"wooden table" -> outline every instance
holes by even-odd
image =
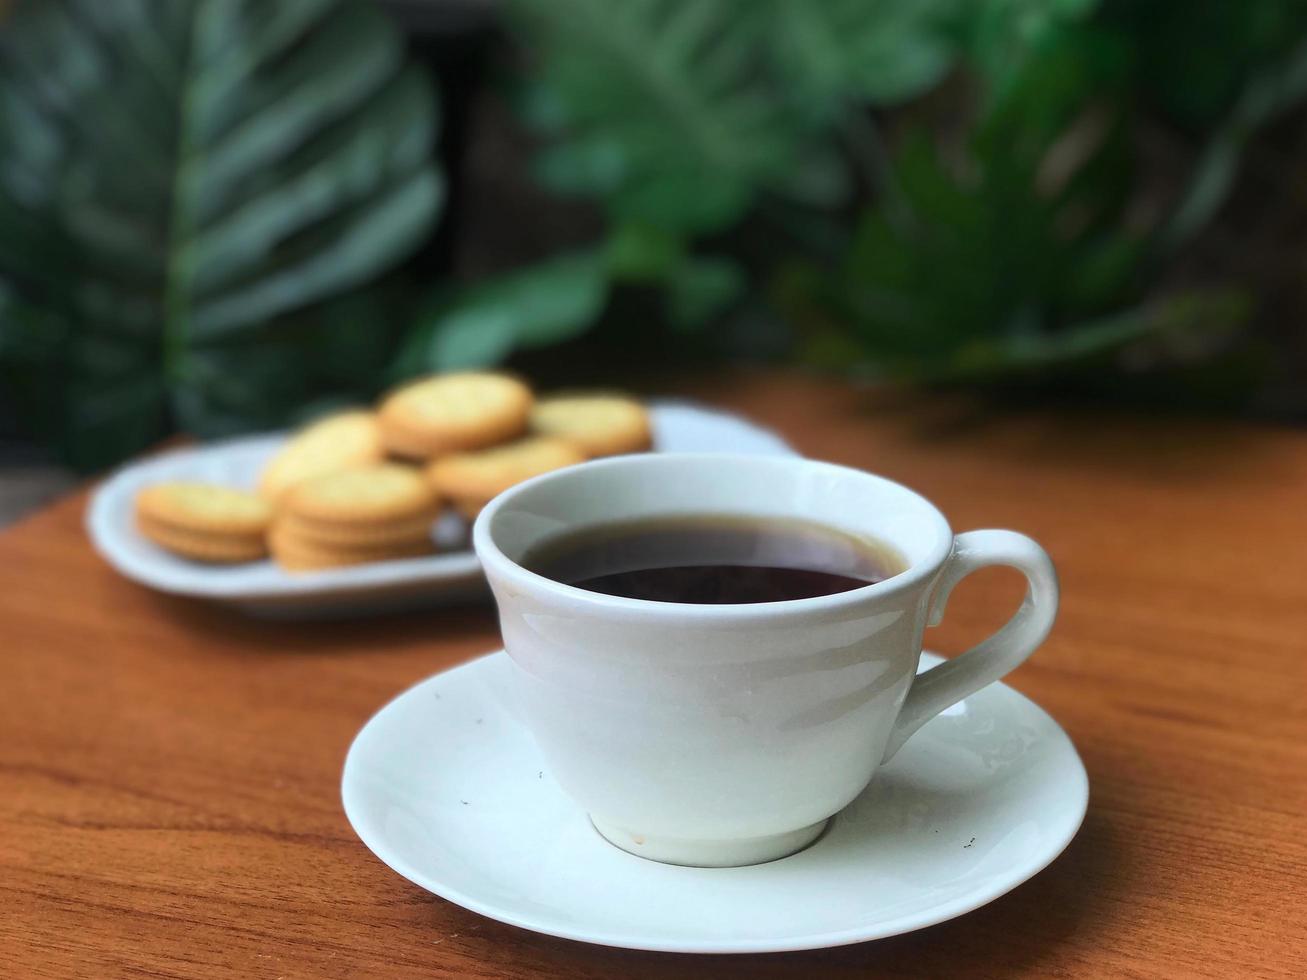
[[[485,605],[332,626],[265,623],[149,592],[118,577],[93,554],[81,530],[85,494],[76,494],[0,535],[0,977],[558,977],[900,975],[945,976],[1307,976],[1307,433],[1218,423],[1099,415],[976,414],[954,404],[889,404],[842,385],[794,376],[744,375],[681,385],[677,390],[742,411],[779,430],[804,453],[882,472],[924,491],[950,515],[957,529],[1009,525],[1038,537],[1058,561],[1064,585],[1062,615],[1049,643],[1009,679],[1063,723],[1091,774],[1091,805],[1082,832],[1063,855],[1036,878],[976,913],[914,934],[830,951],[740,958],[688,957],[608,949],[540,936],[482,918],[407,884],[380,864],[351,833],[338,802],[339,769],[351,738],[377,706],[419,679],[497,646],[494,618]],[[941,651],[959,650],[1006,618],[1019,592],[1015,574],[995,569],[968,579],[927,641]]]

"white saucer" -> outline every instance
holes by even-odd
[[[1072,839],[1087,809],[1087,774],[1067,735],[1042,709],[1004,684],[993,685],[929,722],[813,845],[800,853],[768,864],[728,869],[698,869],[659,864],[621,851],[601,838],[578,807],[558,789],[528,731],[516,719],[508,657],[500,651],[428,679],[397,697],[369,721],[355,739],[345,763],[341,792],[347,817],[365,844],[392,869],[416,884],[477,913],[534,931],[604,945],[654,950],[708,953],[784,951],[849,944],[910,931],[958,916],[1003,895],[1047,866]],[[924,653],[920,670],[940,660]]]
[[[192,479],[252,489],[263,466],[289,437],[283,432],[183,448],[127,464],[95,490],[86,514],[87,531],[98,552],[124,576],[160,591],[228,603],[253,614],[286,618],[345,615],[458,600],[487,591],[479,563],[467,544],[467,528],[460,519],[449,514],[435,528],[439,551],[436,555],[330,569],[308,574],[288,574],[269,560],[222,567],[189,561],[162,550],[137,532],[133,516],[135,494],[144,486],[165,480]],[[655,402],[651,407],[655,452],[715,451],[792,456],[795,452],[777,435],[738,416],[686,402]]]

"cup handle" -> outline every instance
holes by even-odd
[[[939,625],[950,593],[959,581],[975,570],[992,565],[1010,566],[1024,573],[1029,584],[1020,608],[1002,628],[966,653],[915,676],[889,738],[882,762],[887,762],[919,728],[942,711],[1000,678],[1024,662],[1048,635],[1056,615],[1060,588],[1051,558],[1037,542],[1022,534],[1007,530],[977,530],[956,535],[953,549],[936,583],[927,621],[928,626]]]

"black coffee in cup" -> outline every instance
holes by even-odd
[[[647,520],[598,525],[579,529],[544,543],[526,556],[521,564],[542,576],[589,591],[628,598],[673,603],[712,604],[766,603],[836,594],[878,582],[904,571],[905,563],[887,544],[815,522],[796,519],[704,514],[671,516]]]

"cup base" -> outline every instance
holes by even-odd
[[[765,863],[788,856],[806,848],[822,834],[829,822],[829,818],[797,830],[774,835],[734,840],[687,839],[643,835],[618,826],[594,815],[590,815],[591,823],[599,834],[611,844],[631,854],[657,862],[690,867],[736,867]]]

